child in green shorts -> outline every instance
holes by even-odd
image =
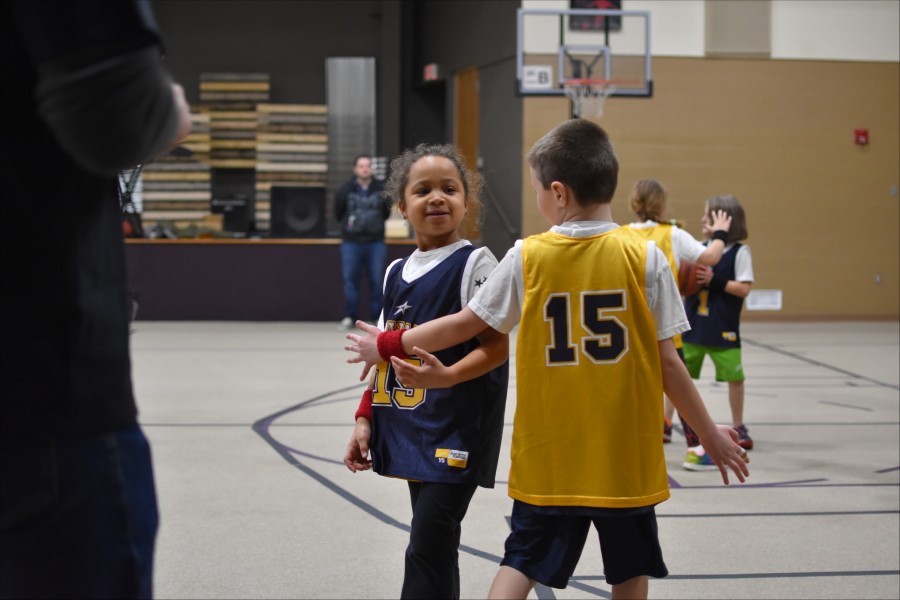
[[[730,408],[732,413],[733,427],[739,436],[739,445],[748,451],[754,447],[743,418],[744,400],[744,373],[742,363],[740,331],[740,317],[744,300],[750,292],[754,279],[750,247],[739,242],[748,236],[744,210],[735,195],[712,196],[707,200],[702,221],[704,235],[711,236],[712,215],[721,210],[726,212],[732,219],[725,248],[721,260],[713,267],[704,267],[697,279],[704,287],[696,294],[685,299],[685,309],[691,329],[683,334],[683,348],[685,363],[692,378],[699,379],[704,357],[708,354],[716,367],[716,381],[728,382]],[[683,467],[689,470],[713,470],[718,469],[701,445],[689,448]]]

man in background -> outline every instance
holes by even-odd
[[[377,322],[382,308],[382,288],[387,253],[385,239],[385,222],[391,211],[390,202],[383,197],[384,188],[383,182],[373,177],[371,156],[359,155],[354,159],[353,176],[336,193],[334,210],[335,217],[341,224],[342,243],[341,250],[345,309],[340,328],[349,330],[354,328],[355,321],[361,316],[358,310],[361,273],[365,272],[368,281],[369,299],[369,309],[368,318],[370,322]]]
[[[165,153],[190,132],[190,114],[181,87],[173,82],[161,64],[162,44],[148,4],[140,0],[11,1],[0,4],[0,58],[5,87],[2,97],[0,178],[3,219],[0,223],[0,392],[0,597],[76,597],[149,598],[152,594],[152,564],[158,520],[150,448],[138,424],[131,375],[122,215],[117,192],[119,172]]]

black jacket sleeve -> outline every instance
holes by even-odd
[[[45,121],[64,150],[86,169],[97,174],[110,175],[156,157],[165,151],[178,132],[180,115],[173,96],[170,77],[161,64],[161,44],[148,5],[142,2],[19,2],[14,5],[14,14],[21,28],[28,53],[37,74],[35,96],[40,117]]]
[[[334,216],[339,223],[342,223],[346,217],[347,207],[347,198],[351,188],[352,180],[351,182],[347,182],[339,188],[335,194],[334,211]]]

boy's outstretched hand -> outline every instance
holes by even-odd
[[[729,485],[728,469],[730,468],[742,483],[749,474],[748,464],[750,459],[746,450],[737,445],[738,435],[736,431],[727,425],[716,425],[715,432],[711,439],[701,439],[704,448],[718,467],[725,485]]]
[[[396,357],[391,357],[391,363],[398,383],[408,389],[428,389],[452,387],[456,383],[449,369],[435,356],[415,346],[412,353],[423,361],[420,366]]]
[[[377,338],[381,330],[376,326],[357,320],[356,327],[366,335],[360,335],[353,333],[349,333],[344,337],[354,343],[351,345],[345,345],[344,349],[350,352],[355,352],[356,356],[346,359],[349,364],[364,362],[365,364],[359,381],[364,381],[372,367],[383,361],[378,351],[377,344]]]

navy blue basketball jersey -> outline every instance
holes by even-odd
[[[374,471],[382,475],[420,481],[451,483],[473,482],[483,487],[493,487],[500,450],[508,379],[508,362],[483,376],[449,388],[435,389],[407,389],[398,384],[393,370],[388,362],[377,365],[373,404],[371,451]],[[396,263],[387,275],[384,294],[384,321],[386,330],[407,329],[461,310],[460,290],[467,261],[475,247],[468,245],[455,251],[424,275],[410,282],[403,280],[402,271],[407,259]],[[444,365],[452,365],[478,346],[478,341],[473,339],[464,343],[435,353]],[[409,361],[420,364],[419,358],[411,357]]]
[[[704,288],[696,294],[685,299],[685,310],[692,330],[682,334],[682,341],[699,345],[723,348],[741,348],[739,325],[744,299],[726,292]],[[737,254],[742,244],[736,244],[724,253],[718,264],[713,267],[714,274],[727,280],[734,280],[736,273],[735,267]]]

